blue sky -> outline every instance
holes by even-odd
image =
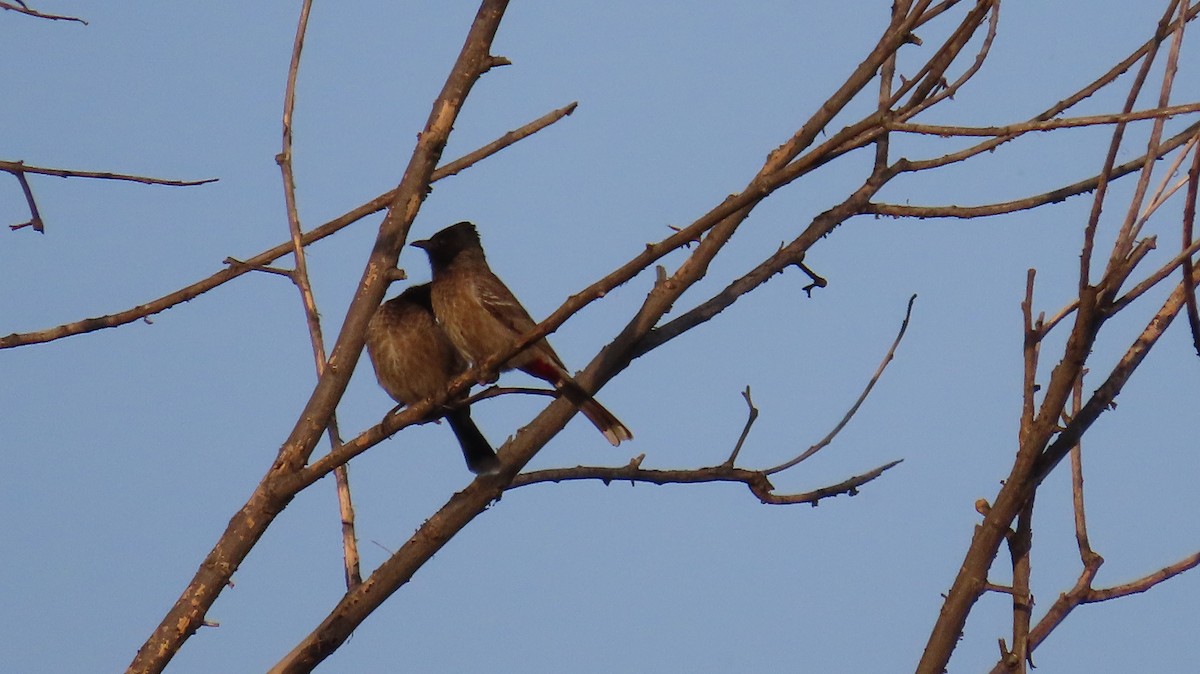
[[[1037,308],[1053,314],[1072,294],[1088,196],[1033,212],[975,221],[852,219],[811,250],[806,262],[830,282],[808,299],[801,274],[780,275],[711,322],[637,361],[598,396],[634,431],[635,441],[616,450],[577,419],[530,466],[619,465],[644,452],[646,467],[685,468],[722,462],[743,428],[747,385],[762,412],[739,459],[745,467],[773,466],[823,437],[853,401],[893,339],[911,293],[920,296],[899,355],[854,421],[822,454],[774,480],[781,493],[816,488],[903,457],[904,463],[854,496],[794,507],[763,506],[740,485],[665,486],[577,483],[518,488],[473,522],[370,619],[319,671],[787,671],[896,672],[914,666],[979,517],[973,502],[994,496],[1015,452],[1021,383],[1021,302],[1027,268],[1038,268]],[[1,474],[0,623],[13,672],[104,672],[124,669],[270,464],[312,388],[315,373],[296,290],[276,275],[251,274],[142,323],[0,352],[0,405],[8,468]],[[452,159],[552,109],[578,100],[573,116],[435,188],[412,229],[420,237],[464,218],[478,223],[493,266],[536,317],[739,189],[860,62],[886,22],[891,2],[821,2],[797,3],[513,3],[494,46],[515,65],[490,72],[474,89],[444,156]],[[31,179],[48,229],[2,233],[0,334],[33,330],[124,309],[161,296],[286,239],[286,221],[277,165],[283,89],[298,3],[56,3],[36,8],[86,17],[88,27],[0,12],[0,35],[13,55],[1,79],[2,160],[220,182],[186,189],[43,177]],[[470,3],[316,3],[301,71],[294,131],[300,217],[311,228],[395,186],[476,8]],[[1092,543],[1106,559],[1096,585],[1125,583],[1195,551],[1194,483],[1197,362],[1181,324],[1169,333],[1084,443]],[[197,633],[170,665],[171,673],[264,671],[320,621],[343,592],[338,521],[331,479],[295,499],[251,554],[208,616],[222,626]],[[1164,3],[1005,4],[993,53],[977,79],[923,121],[983,125],[1022,121],[1089,81],[1148,37]],[[1034,656],[1042,671],[1193,671],[1200,582],[1193,572],[1135,598],[1080,608]],[[470,477],[445,426],[412,427],[351,463],[364,567],[375,567]],[[1047,190],[1094,174],[1106,149],[1107,131],[1081,130],[1031,136],[962,167],[889,185],[880,198],[904,204],[985,203]],[[861,180],[867,156],[850,156],[782,190],[761,206],[672,316],[703,300],[788,240]],[[1054,475],[1039,496],[1033,562],[1036,618],[1078,574],[1066,474]],[[377,215],[309,249],[309,266],[331,342],[373,242]],[[580,313],[551,338],[568,367],[579,368],[626,322],[654,281],[647,272]],[[990,669],[1010,619],[1007,597],[988,594],[975,609],[950,671]],[[363,360],[337,413],[346,436],[375,423],[392,406]],[[474,418],[496,444],[537,414],[543,399],[507,397],[477,405]],[[1149,317],[1154,301],[1108,328],[1095,353],[1095,372],[1112,363]],[[6,224],[27,218],[17,181],[0,175],[0,218]],[[1124,89],[1086,100],[1080,115],[1118,110]],[[421,251],[407,249],[400,263],[416,281],[429,278]],[[904,141],[904,156],[931,156],[949,142]],[[1183,71],[1174,103],[1196,101],[1197,76]],[[1174,247],[1178,220],[1165,217],[1150,227]],[[1121,185],[1106,211],[1105,232],[1124,214]],[[946,30],[940,23],[921,33],[929,46]],[[1003,553],[993,578],[1008,577]]]

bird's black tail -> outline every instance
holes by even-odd
[[[631,431],[608,410],[597,401],[569,376],[562,374],[559,381],[555,383],[557,390],[566,398],[577,406],[582,414],[598,429],[613,446],[617,446],[623,441],[633,440]]]
[[[454,409],[447,413],[446,418],[449,425],[461,447],[468,469],[475,474],[490,474],[496,472],[500,465],[495,453],[490,444],[470,416],[468,407]]]

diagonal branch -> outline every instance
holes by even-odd
[[[910,321],[912,309],[917,296],[913,294],[910,298],[907,305],[905,315],[897,335],[892,344],[862,392],[844,416],[826,436],[796,457],[776,466],[763,470],[768,476],[788,469],[802,462],[830,444],[837,435],[849,422],[857,412],[881,377],[884,371],[894,358],[895,353],[907,330]]]
[[[1145,592],[1200,565],[1200,552],[1196,552],[1172,564],[1131,582],[1109,588],[1095,589],[1091,585],[1104,559],[1097,554],[1090,558],[1073,587],[1067,592],[1061,594],[1029,633],[1029,646],[1031,650],[1041,645],[1050,635],[1077,608],[1082,605],[1107,601]],[[1003,674],[1010,671],[1001,661],[991,669],[992,674]]]
[[[15,333],[0,338],[0,349],[47,342],[70,336],[124,325],[158,313],[194,298],[244,274],[262,267],[292,252],[292,242],[287,241],[181,289],[167,295],[118,313],[82,320],[35,332]],[[572,112],[578,104],[572,103],[567,106],[553,111],[456,160],[444,165],[433,172],[431,182],[456,174],[484,159],[560,120]],[[358,207],[302,235],[302,243],[306,246],[329,236],[365,217],[385,209],[397,195],[398,188],[385,193]]]
[[[1192,103],[1130,112],[1046,120],[1036,120],[1001,126],[974,127],[897,122],[889,125],[892,131],[948,137],[961,136],[1002,136],[1014,138],[1028,133],[1058,129],[1088,127],[1151,119],[1165,119],[1182,114],[1200,112],[1200,103]]]
[[[927,218],[943,217],[964,219],[1006,214],[1064,201],[1068,198],[1096,190],[1102,181],[1101,174],[1041,194],[1010,201],[974,206],[929,206],[883,203],[871,203],[864,207],[863,213],[885,216]],[[1200,129],[1200,123],[1196,123],[1159,145],[1159,158],[1187,143]],[[1124,176],[1140,169],[1146,160],[1144,155],[1113,168],[1109,175],[1109,180]]]
[[[1036,121],[1043,121],[1053,119],[1082,101],[1087,99],[1114,82],[1134,65],[1152,55],[1168,33],[1167,19],[1160,23],[1156,34],[1098,78],[1069,96],[1051,106],[1032,119]],[[972,156],[991,152],[1000,145],[1009,142],[1013,137],[1006,136],[998,138],[992,138],[972,147],[934,159],[912,162],[909,170],[921,170],[961,161]],[[1187,10],[1187,20],[1194,20],[1200,13],[1200,3]],[[1126,107],[1127,112],[1132,110],[1132,104]]]
[[[432,175],[458,115],[476,80],[496,64],[489,51],[507,2],[501,0],[484,0],[468,33],[462,49],[431,112],[383,222],[360,283],[328,361],[328,365],[277,458],[245,505],[237,512],[180,597],[142,647],[128,669],[128,674],[159,673],[202,623],[206,612],[277,515],[287,506],[295,494],[281,489],[281,485],[307,462],[346,387],[363,348],[366,323],[382,301],[389,281],[388,270],[393,269],[409,228],[429,190]]]
[[[886,34],[877,49],[855,72],[843,87],[787,142],[769,155],[764,166],[742,192],[730,196],[702,217],[658,243],[649,245],[624,265],[570,298],[504,353],[498,353],[449,384],[451,391],[466,390],[481,372],[491,371],[513,354],[557,328],[575,312],[637,274],[669,252],[699,239],[691,254],[673,274],[654,286],[640,310],[576,379],[592,391],[627,367],[641,342],[682,293],[704,276],[710,263],[754,207],[778,188],[828,161],[830,155],[791,160],[819,134],[833,114],[870,81],[879,65],[905,42],[909,27],[901,23],[901,31]],[[276,672],[304,671],[336,649],[359,623],[402,585],[453,536],[501,494],[505,485],[566,423],[577,410],[565,400],[555,400],[499,450],[502,469],[497,475],[480,477],[431,516],[398,551],[332,609],[325,619],[271,671]],[[844,151],[847,143],[869,144],[874,137],[861,132],[871,125],[878,127],[877,113],[853,128],[839,133],[839,141],[822,145],[829,154]],[[297,475],[302,481],[313,479],[319,463],[322,469],[347,458],[348,448],[342,446]],[[807,247],[842,222],[832,218],[810,226],[802,236]],[[432,401],[425,401],[397,415],[410,422],[429,410]],[[812,500],[830,492],[819,490],[802,498]],[[856,484],[853,479],[843,486],[852,491]],[[769,500],[796,498],[762,495]],[[878,184],[870,184],[869,191],[878,190]],[[930,3],[918,2],[922,11]],[[858,211],[849,208],[847,218]]]

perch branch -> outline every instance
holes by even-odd
[[[437,97],[377,235],[361,280],[325,368],[277,458],[244,506],[236,513],[183,592],[136,655],[126,674],[160,673],[204,619],[206,613],[243,560],[277,516],[296,494],[284,488],[307,462],[345,389],[364,346],[366,324],[384,297],[389,276],[386,271],[395,268],[400,249],[429,188],[434,171],[462,105],[477,79],[493,65],[489,51],[506,5],[502,0],[484,0],[441,92]],[[338,642],[324,642],[321,647],[331,650],[299,650],[282,671],[308,671],[349,636],[347,632]],[[351,594],[368,585],[364,581]]]

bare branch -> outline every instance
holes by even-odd
[[[1195,112],[1200,112],[1200,102],[1124,113],[1044,120],[1034,120],[1010,125],[977,127],[922,124],[899,122],[888,124],[892,131],[948,137],[959,136],[980,136],[1009,137],[1013,138],[1032,132],[1058,129],[1087,127],[1150,119],[1166,119],[1177,115]]]
[[[806,503],[816,506],[821,499],[844,494],[851,496],[857,496],[858,488],[875,479],[887,471],[903,462],[902,458],[882,465],[866,473],[851,477],[839,483],[805,493],[783,496],[755,493],[764,504],[776,505],[798,503]]]
[[[839,422],[826,436],[799,455],[788,461],[763,471],[768,476],[788,469],[807,459],[831,443],[837,435],[849,422],[857,412],[880,378],[886,368],[894,358],[895,353],[906,332],[911,316],[912,309],[917,296],[913,294],[910,298],[907,305],[905,315],[897,335],[892,344],[864,389],[858,398]]]
[[[1097,190],[1101,182],[1101,174],[1040,194],[1009,201],[975,206],[928,206],[881,203],[871,203],[865,206],[862,213],[882,216],[928,218],[956,218],[965,219],[1012,213],[1066,200],[1071,197]],[[1159,146],[1159,157],[1183,145],[1200,130],[1200,122],[1190,126]],[[1146,158],[1142,156],[1113,168],[1109,174],[1107,180],[1123,177],[1141,168]]]
[[[927,67],[933,66],[925,76],[937,85],[926,87],[925,93],[913,96],[909,103],[898,109],[899,119],[910,119],[923,111],[944,100],[952,98],[982,67],[997,34],[1000,4],[999,0],[977,0],[976,7],[966,15],[954,35],[943,48],[944,52],[929,59]],[[952,83],[946,84],[945,75],[946,70],[976,33],[984,16],[989,16],[988,29],[972,64]]]
[[[1105,409],[1109,409],[1122,388],[1182,308],[1187,284],[1180,283],[1167,299],[1110,373],[1108,377],[1085,404],[1081,410],[1046,449],[1038,461],[1034,477],[1037,483],[1041,482],[1065,456],[1082,435]]]
[[[1021,428],[1031,428],[1035,417],[1036,404],[1035,400],[1037,367],[1041,341],[1043,334],[1040,320],[1035,323],[1032,312],[1033,308],[1034,284],[1037,270],[1029,269],[1027,273],[1025,298],[1021,305],[1023,320],[1023,375],[1022,388],[1023,402],[1021,420]]]
[[[815,217],[801,235],[733,282],[716,295],[667,323],[655,328],[640,340],[633,352],[633,357],[637,358],[696,326],[713,318],[746,294],[792,265],[800,267],[814,282],[804,290],[810,294],[812,287],[825,287],[828,282],[803,264],[805,252],[817,241],[847,219],[860,212],[870,199],[896,172],[894,167],[885,167],[880,174],[872,174],[862,186],[841,203]],[[690,232],[699,224],[706,220],[707,216],[680,232]],[[723,212],[728,206],[723,205],[709,214]]]
[[[1082,467],[1081,443],[1077,443],[1071,449],[1071,471],[1072,497],[1076,540],[1081,560],[1085,568],[1094,564],[1098,565],[1104,561],[1101,557],[1097,562],[1098,555],[1091,546],[1088,534],[1083,490],[1084,482]],[[1082,404],[1082,387],[1085,370],[1077,380],[1072,395],[1072,417],[1078,414]]]
[[[1036,649],[1043,641],[1053,627],[1060,623],[1077,606],[1081,603],[1081,599],[1090,591],[1090,584],[1098,571],[1101,559],[1092,566],[1088,566],[1077,580],[1075,586],[1068,592],[1060,595],[1049,609],[1046,614],[1030,632],[1028,638],[1028,647],[1030,652]],[[1005,674],[1011,671],[1011,663],[1003,657],[991,670],[991,674]]]
[[[44,233],[44,224],[27,178],[28,173],[64,177],[75,177],[129,181],[150,184],[177,186],[194,186],[216,181],[216,178],[198,181],[179,181],[121,174],[78,171],[28,166],[22,161],[0,161],[0,171],[9,173],[17,179],[23,191],[31,216],[31,220],[9,226],[12,231],[28,227],[40,233]]]
[[[483,0],[462,49],[431,112],[379,231],[358,289],[348,311],[325,370],[274,463],[243,508],[233,518],[182,594],[138,652],[127,674],[160,673],[199,624],[240,563],[297,492],[280,488],[302,469],[326,429],[364,347],[366,324],[386,294],[388,270],[394,268],[409,228],[429,190],[432,175],[459,112],[474,83],[491,64],[490,47],[507,4],[502,0]],[[348,631],[338,639],[323,641],[316,649],[298,648],[279,671],[301,671],[304,662],[311,669],[349,636]],[[366,581],[355,588],[351,595],[366,587]],[[416,415],[420,405],[404,413]]]
[[[1193,150],[1192,163],[1188,173],[1188,190],[1183,212],[1182,237],[1184,250],[1189,249],[1194,240],[1194,232],[1198,194],[1200,194],[1200,148]],[[1200,281],[1193,266],[1192,257],[1188,254],[1181,263],[1186,294],[1185,299],[1186,311],[1195,351],[1200,357],[1200,311],[1198,311],[1195,290],[1196,284]]]
[[[805,493],[785,495],[775,494],[773,485],[764,471],[736,468],[725,464],[695,469],[669,470],[642,469],[640,460],[636,458],[627,465],[620,467],[583,467],[550,469],[518,474],[506,489],[512,489],[539,483],[587,480],[598,480],[608,484],[614,481],[642,482],[659,485],[722,482],[737,482],[745,484],[763,504],[773,505],[816,504],[822,499],[844,494],[856,496],[858,488],[899,464],[902,460],[890,462],[861,475],[851,477],[839,483]]]
[[[1154,118],[1145,154],[1147,158],[1142,168],[1122,226],[1116,237],[1104,275],[1113,279],[1105,288],[1106,293],[1115,295],[1133,267],[1129,259],[1140,236],[1140,227],[1138,215],[1143,209],[1145,198],[1155,166],[1150,157],[1161,155],[1157,147],[1161,144],[1165,119]],[[1168,104],[1178,66],[1179,52],[1183,37],[1183,29],[1186,23],[1181,16],[1172,35],[1171,43],[1160,87],[1158,106],[1163,108]]]
[[[785,144],[769,155],[763,167],[743,191],[728,198],[699,219],[656,244],[652,244],[627,263],[564,302],[558,309],[503,353],[498,353],[451,383],[451,390],[461,390],[533,341],[552,332],[578,310],[645,269],[667,253],[702,237],[679,269],[654,286],[643,305],[617,337],[599,353],[577,378],[580,384],[593,391],[627,366],[649,332],[680,296],[703,276],[712,260],[756,205],[778,188],[831,159],[831,153],[846,152],[850,145],[872,143],[871,127],[879,128],[876,113],[840,133],[804,158],[791,161],[823,129],[827,120],[873,77],[878,66],[891,52],[881,48],[857,69],[845,86]],[[499,495],[503,487],[576,412],[575,408],[560,399],[547,407],[529,424],[523,427],[499,452],[502,468],[499,475],[479,478],[427,520],[402,548],[337,605],[324,620],[273,671],[299,671],[329,654],[380,603],[393,593],[451,537]],[[857,487],[894,463],[872,473],[803,495],[778,496],[765,492],[755,494],[767,503],[812,502],[836,493],[854,493]],[[799,241],[806,248],[837,226],[844,218],[857,214],[860,203],[851,203],[852,207],[811,224]],[[339,448],[285,482],[290,488],[313,477],[319,464],[321,471],[361,449],[347,445]],[[872,176],[860,191],[863,202],[894,174]],[[425,401],[398,414],[408,422],[428,412],[435,401]],[[883,36],[880,44],[893,50],[907,41],[908,30]],[[930,3],[921,0],[916,11],[923,11]]]
[[[10,229],[15,230],[30,226],[35,231],[39,233],[44,233],[44,222],[41,217],[39,210],[30,185],[24,172],[18,172],[15,175],[22,189],[30,214],[30,220],[26,222],[13,225],[10,225]]]
[[[1129,292],[1113,301],[1110,313],[1115,313],[1123,309],[1171,274],[1175,269],[1183,266],[1191,256],[1200,251],[1200,239],[1193,242],[1179,254],[1169,260],[1158,269],[1133,287]],[[1141,249],[1146,250],[1154,247],[1154,243],[1151,239]],[[1185,288],[1189,285],[1185,283]]]
[[[196,186],[216,182],[219,178],[213,178],[197,180],[187,180],[167,179],[120,173],[88,171],[29,166],[20,161],[10,161],[0,160],[0,170],[14,175],[23,174],[33,174],[67,178],[79,178],[121,181],[152,185],[173,186]]]
[[[62,15],[49,14],[34,10],[18,0],[18,4],[14,4],[0,0],[0,9],[14,11],[19,13],[37,18],[52,20],[57,20],[77,22],[87,26],[88,22],[80,18]]]
[[[1042,482],[1110,404],[1182,307],[1185,283],[1177,287],[1103,383],[1063,428],[1060,424],[1064,408],[1081,375],[1102,326],[1111,315],[1112,300],[1142,254],[1148,249],[1144,241],[1135,245],[1128,222],[1113,247],[1109,263],[1098,285],[1090,282],[1091,259],[1099,216],[1126,124],[1117,123],[1103,168],[1098,175],[1097,192],[1085,230],[1080,262],[1077,307],[1074,312],[1074,323],[1061,357],[1042,393],[1040,409],[1031,417],[1023,411],[1016,459],[996,498],[972,536],[971,543],[935,623],[917,669],[918,674],[937,674],[944,671],[961,635],[968,615],[985,589],[986,578],[1001,544],[1011,536],[1010,524],[1027,507]],[[1171,33],[1180,31],[1192,7],[1173,0],[1160,22],[1153,43],[1160,45]],[[1100,561],[1093,560],[1094,567],[1087,568],[1074,589],[1051,606],[1051,612],[1068,613],[1078,602],[1069,596],[1085,597]],[[1145,80],[1157,46],[1148,50],[1123,107],[1129,113]],[[1037,342],[1044,332],[1030,325],[1032,310],[1026,310],[1026,371],[1030,366],[1030,342]],[[1163,151],[1155,132],[1143,160],[1147,166]],[[1136,213],[1148,177],[1144,172],[1130,210]],[[994,671],[1006,671],[1013,663],[1003,657]],[[1167,90],[1173,64],[1168,64],[1163,91]],[[1028,638],[1030,651],[1036,643],[1036,629]],[[1181,11],[1178,23],[1171,21],[1177,8]],[[1027,303],[1031,303],[1031,290],[1027,290]]]
[[[1132,582],[1105,589],[1093,590],[1088,596],[1085,603],[1092,603],[1114,599],[1145,592],[1163,582],[1179,575],[1200,565],[1200,552],[1197,552],[1175,563]]]
[[[721,465],[725,467],[733,467],[739,454],[750,431],[759,414],[759,410],[754,404],[751,397],[751,390],[748,385],[742,393],[742,395],[748,407],[748,415],[747,420],[731,453],[725,462]]]
[[[517,129],[510,131],[488,144],[438,168],[434,173],[433,181],[455,175],[478,162],[525,138],[573,113],[578,106],[578,102],[572,102],[566,106],[556,109],[529,123]]]
[[[1024,674],[1027,664],[1032,663],[1032,650],[1029,646],[1029,632],[1033,602],[1030,586],[1032,538],[1032,522],[1034,501],[1031,497],[1020,513],[1017,526],[1008,540],[1012,561],[1013,584],[1011,589],[1012,607],[1012,651],[1001,656],[1009,666],[1009,671]]]
[[[1093,589],[1091,584],[1104,561],[1103,557],[1093,552],[1085,558],[1083,570],[1071,590],[1059,596],[1029,635],[1029,643],[1031,651],[1041,645],[1057,627],[1061,625],[1072,611],[1081,605],[1106,601],[1145,592],[1164,582],[1200,565],[1200,551],[1161,569],[1129,583],[1103,589]],[[1003,660],[994,666],[991,674],[1003,674],[1010,671]]]
[[[1163,39],[1168,33],[1168,18],[1160,22],[1159,29],[1156,34],[1094,81],[1037,115],[1033,120],[1048,120],[1056,117],[1080,102],[1089,98],[1105,87],[1111,84],[1136,63],[1146,58],[1153,50],[1157,50]],[[1003,137],[990,139],[970,148],[934,159],[911,162],[908,170],[921,170],[958,162],[979,154],[991,152],[1000,145],[1009,141],[1012,137]],[[1190,21],[1200,14],[1200,4],[1188,9],[1186,18]],[[1131,106],[1127,106],[1126,112],[1132,110]],[[1172,8],[1176,5],[1173,0]]]
[[[290,277],[299,292],[305,317],[318,378],[324,375],[327,364],[326,354],[319,313],[312,289],[303,242],[302,227],[297,205],[292,156],[293,138],[292,119],[294,110],[296,83],[312,0],[304,0],[301,6],[286,83],[282,124],[282,148],[276,160],[281,169],[289,231],[295,268]],[[340,465],[334,471],[341,526],[345,582],[348,591],[362,582],[355,526],[355,515],[349,481],[347,465]],[[342,444],[336,413],[330,416],[327,434],[331,449]]]
[[[292,251],[292,241],[287,241],[251,257],[239,266],[225,269],[197,282],[162,297],[118,313],[68,323],[56,327],[28,333],[14,333],[0,338],[0,349],[47,342],[78,334],[121,326],[160,312],[192,299],[248,272],[262,267]],[[433,171],[431,182],[453,175],[489,156],[565,117],[576,104],[571,104],[546,115],[504,135],[501,139]],[[302,238],[303,245],[307,246],[331,235],[367,216],[385,209],[397,195],[399,189],[394,189],[304,234]],[[395,268],[388,273],[388,278],[394,278]]]

